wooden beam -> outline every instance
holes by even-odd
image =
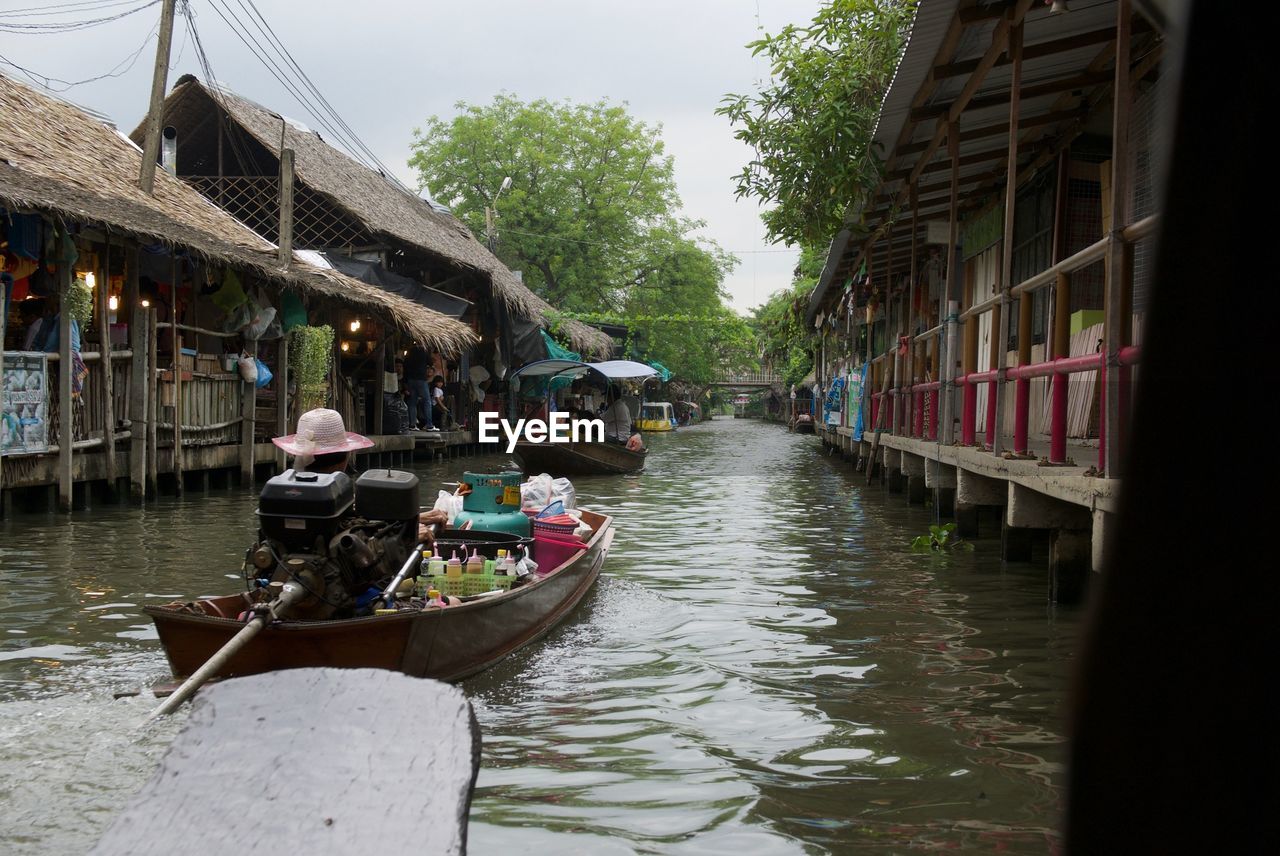
[[[1111,80],[1111,73],[1101,71],[1082,73],[1035,84],[1022,88],[1021,97],[1027,99],[1079,89],[1085,89]],[[965,111],[1005,105],[1010,101],[1010,93],[1008,91],[966,100],[958,99],[950,103],[917,108],[911,110],[911,118],[918,121],[961,113]]]
[[[1057,110],[1041,114],[1037,116],[1019,117],[1019,129],[1023,129],[1059,123],[1081,118],[1086,114],[1082,109]],[[1006,135],[1010,126],[1006,122],[966,130],[960,133],[961,142],[969,142],[974,140]],[[920,142],[906,147],[902,150],[904,154],[923,151],[928,143]]]
[[[1006,2],[982,6],[974,5],[957,11],[957,20],[966,27],[987,22],[1004,16],[1014,4]]]
[[[1110,43],[1115,37],[1115,27],[1108,28],[1077,34],[1067,37],[1026,46],[1023,51],[1023,62],[1095,45]],[[970,73],[977,67],[978,59],[951,63],[935,66],[931,73],[934,79],[945,79]],[[1012,61],[1008,51],[996,61],[996,66],[1010,65]],[[1151,28],[1150,26],[1144,23],[1134,27],[1135,34]]]

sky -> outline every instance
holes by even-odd
[[[735,309],[744,313],[789,283],[798,252],[767,244],[755,201],[735,198],[732,176],[750,159],[751,149],[733,138],[731,125],[713,112],[725,94],[751,91],[769,75],[767,64],[751,55],[745,44],[788,23],[808,22],[820,0],[470,0],[461,3],[432,0],[253,0],[264,19],[339,115],[402,181],[416,188],[416,177],[407,166],[413,132],[429,116],[451,117],[458,101],[485,103],[501,90],[527,100],[538,98],[625,102],[639,120],[661,126],[687,217],[707,221],[701,233],[739,256],[741,264],[725,283]],[[117,20],[70,32],[32,32],[27,24],[98,19],[136,8],[149,0],[0,0],[0,71],[26,81],[13,63],[39,75],[74,83],[111,72],[114,76],[72,87],[62,97],[110,116],[122,130],[132,130],[145,114],[154,62],[159,3]],[[315,129],[319,125],[233,32],[217,11],[247,22],[249,0],[189,0],[215,77],[234,91]],[[181,15],[175,28],[169,84],[185,73],[200,74],[188,29]],[[61,6],[59,15],[40,14]]]

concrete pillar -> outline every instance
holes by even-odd
[[[1115,515],[1099,510],[1094,510],[1092,514],[1093,519],[1091,537],[1092,550],[1091,559],[1091,569],[1095,572],[1102,572],[1104,563],[1104,556],[1107,551],[1107,538],[1114,532],[1115,520]]]
[[[1091,538],[1089,529],[1055,529],[1050,533],[1049,598],[1054,603],[1077,603],[1082,599],[1092,560]]]
[[[886,469],[886,481],[889,493],[894,494],[899,494],[903,492],[904,484],[904,478],[901,469],[897,466],[888,466]]]
[[[938,519],[952,519],[955,515],[955,487],[935,487],[933,491],[933,502],[935,510],[935,514]]]
[[[956,467],[956,484],[955,515],[958,533],[961,537],[974,538],[979,537],[979,519],[982,507],[1004,506],[1007,500],[1007,487],[1005,481],[976,474]]]
[[[925,472],[925,459],[921,456],[905,452],[900,452],[900,468],[906,479],[907,498],[910,504],[924,504],[926,495]]]
[[[957,499],[954,505],[954,515],[956,526],[956,533],[960,538],[974,539],[979,536],[979,506],[975,504],[962,503]]]

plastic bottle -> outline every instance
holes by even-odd
[[[505,576],[509,575],[509,560],[504,551],[499,551],[499,557],[496,562],[492,573],[496,576]]]
[[[468,559],[466,565],[466,573],[471,574],[482,574],[484,571],[484,561],[474,549],[472,554]]]
[[[442,608],[447,605],[442,599],[438,590],[434,589],[430,589],[427,593],[427,600],[426,607],[440,607]]]
[[[450,577],[458,577],[462,575],[462,564],[455,551],[446,564],[446,575]]]

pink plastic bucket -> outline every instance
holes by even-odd
[[[560,566],[576,553],[584,549],[586,544],[577,538],[570,536],[555,536],[542,532],[536,532],[534,536],[533,558],[539,564],[539,574],[545,574]]]

